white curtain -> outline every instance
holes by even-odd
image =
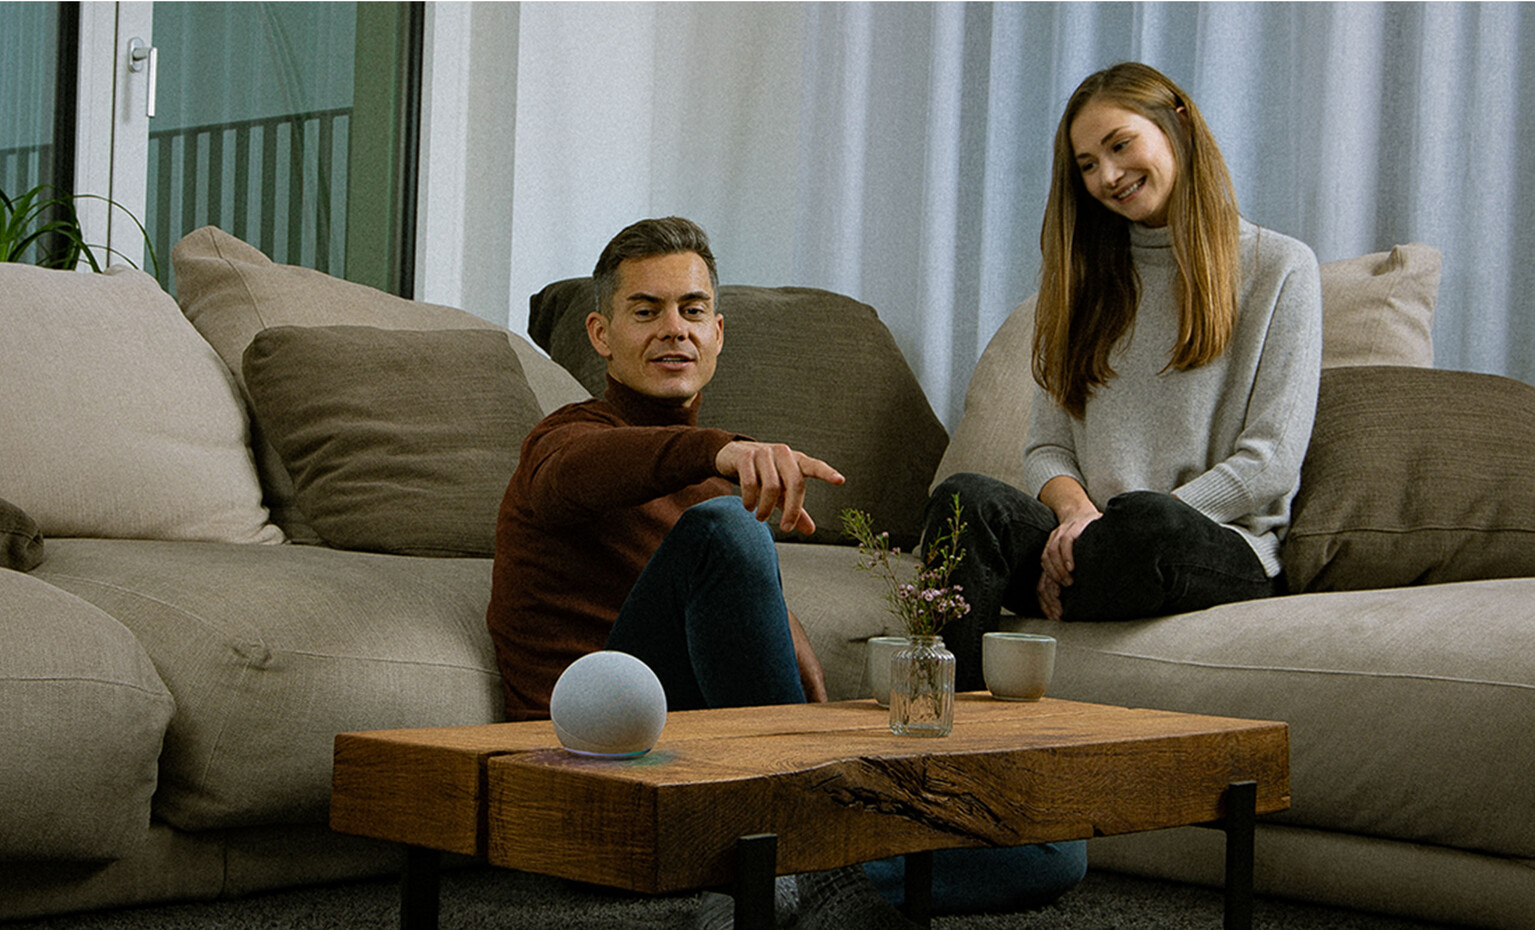
[[[553,279],[587,273],[606,238],[633,218],[674,213],[691,216],[711,231],[725,282],[825,286],[871,303],[894,333],[942,419],[955,426],[973,363],[1009,310],[1034,290],[1051,140],[1064,101],[1083,76],[1119,60],[1140,59],[1166,72],[1196,99],[1221,142],[1247,218],[1310,243],[1324,262],[1420,240],[1444,252],[1444,270],[1434,331],[1438,367],[1495,372],[1535,383],[1535,315],[1526,309],[1535,236],[1524,224],[1535,195],[1535,10],[1524,4],[1271,3],[603,4],[523,3],[508,43],[476,32],[476,54],[516,55],[514,96],[477,106],[472,119],[503,118],[516,127],[496,175],[470,179],[470,213],[480,184],[510,204],[508,324],[523,329],[527,296]]]

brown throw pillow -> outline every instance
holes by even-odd
[[[805,505],[819,526],[811,541],[846,544],[836,515],[845,507],[863,510],[901,546],[910,549],[918,539],[929,484],[949,439],[894,339],[872,307],[842,295],[810,288],[721,286],[717,305],[725,320],[725,340],[716,375],[705,391],[699,424],[748,435],[763,441],[780,442],[834,465],[848,480],[841,488],[811,481]],[[594,394],[604,391],[606,365],[587,341],[584,321],[595,305],[590,278],[555,282],[531,298],[529,334]]]
[[[1493,375],[1409,367],[1370,366],[1323,370],[1316,420],[1283,552],[1291,592],[1378,588],[1490,578],[1535,575],[1535,386]]]
[[[258,332],[273,326],[367,326],[395,330],[483,329],[502,333],[517,353],[525,377],[545,412],[589,396],[562,367],[552,362],[521,337],[461,309],[405,299],[310,269],[275,263],[256,248],[213,226],[196,229],[176,244],[172,254],[178,298],[183,313],[222,360],[246,400],[250,401],[241,370],[244,351]],[[296,542],[316,542],[315,530],[305,522],[294,502],[291,481],[279,456],[257,428],[250,440],[266,504],[274,521]]]
[[[280,326],[259,332],[244,355],[243,372],[259,424],[291,475],[299,509],[327,544],[339,548],[428,556],[492,556],[498,507],[516,465],[522,439],[543,415],[504,331],[474,329],[414,331],[352,326]]]
[[[35,522],[18,507],[4,500],[0,500],[0,568],[24,572],[29,571],[42,561],[44,554],[44,540]]]

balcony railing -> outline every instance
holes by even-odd
[[[149,133],[150,172],[145,224],[158,255],[162,256],[162,284],[174,289],[169,257],[174,242],[187,232],[204,225],[216,225],[260,249],[278,263],[301,265],[341,276],[345,258],[347,172],[351,108],[343,108]]]
[[[14,197],[42,182],[51,175],[53,168],[53,147],[50,143],[32,146],[16,147],[0,149],[0,191],[4,191],[7,196]]]
[[[344,272],[350,107],[281,116],[149,132],[149,171],[145,225],[161,264],[161,284],[174,294],[170,250],[183,234],[204,225],[217,225],[258,248],[279,263],[301,265],[339,276]],[[52,170],[52,145],[0,149],[0,189],[12,197],[32,187]]]

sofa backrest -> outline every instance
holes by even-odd
[[[839,488],[812,481],[805,504],[819,526],[809,541],[846,544],[837,516],[844,507],[867,511],[878,529],[889,532],[897,545],[910,549],[920,536],[922,515],[931,478],[949,439],[889,330],[870,306],[839,294],[811,288],[722,285],[716,302],[725,322],[725,344],[715,377],[705,390],[699,422],[764,441],[780,442],[833,464],[848,480]],[[529,331],[535,341],[597,395],[605,390],[605,363],[588,342],[584,322],[595,304],[590,277],[555,282],[531,297]]]
[[[1440,277],[1441,255],[1434,247],[1420,244],[1407,244],[1382,252],[1320,265],[1323,300],[1323,369],[1363,365],[1429,367],[1433,364],[1431,325]],[[962,419],[935,474],[934,485],[959,471],[987,474],[1024,489],[1022,456],[1035,386],[1031,367],[1035,294],[1019,304],[993,336],[979,360],[966,393]]]

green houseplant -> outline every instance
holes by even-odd
[[[159,277],[159,264],[149,237],[142,223],[121,205],[108,198],[92,194],[70,194],[52,185],[42,183],[13,198],[0,189],[0,262],[30,262],[42,267],[74,270],[83,260],[95,273],[104,270],[94,251],[101,248],[108,263],[114,254],[134,264],[120,252],[105,246],[87,244],[74,202],[81,199],[99,200],[122,210],[134,223],[144,237],[147,254],[155,276]]]

